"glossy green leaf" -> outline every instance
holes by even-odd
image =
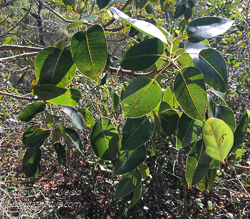
[[[120,137],[116,129],[112,123],[110,119],[102,117],[102,119],[96,122],[93,128],[90,138],[92,148],[95,154],[100,158],[106,160],[110,160],[115,157],[118,152],[120,148]]]
[[[108,52],[107,51],[107,46],[106,42],[103,28],[99,25],[94,25],[90,27],[85,31],[80,31],[75,34],[74,35],[71,40],[70,46],[74,62],[81,73],[97,82],[99,82],[102,73],[105,67],[107,59]]]
[[[23,134],[22,139],[23,144],[25,144],[26,141],[29,136],[35,131],[41,127],[38,125],[33,125],[31,126],[30,126],[25,130]]]
[[[100,10],[104,8],[109,4],[110,0],[97,0],[97,4]]]
[[[156,81],[146,77],[138,77],[132,81],[126,89],[124,93],[122,103],[122,107],[124,115],[124,117],[139,117],[144,115],[155,109],[160,102],[162,97],[162,92],[161,88],[157,82]]]
[[[241,118],[237,127],[236,128],[234,135],[234,143],[232,148],[230,152],[231,153],[236,151],[243,142],[244,139],[246,135],[249,122],[248,112],[245,112]]]
[[[42,102],[41,101],[37,101],[37,102],[32,103],[26,106],[21,112],[18,117],[21,121],[28,122],[38,113],[42,112],[46,109],[46,105]]]
[[[146,40],[130,48],[125,54],[121,62],[121,67],[125,69],[136,71],[141,71],[146,69],[153,65],[162,54],[164,50],[164,45],[160,40],[156,38],[151,38],[153,39]]]
[[[204,77],[204,81],[210,86],[214,88],[216,90],[221,92],[225,92],[227,88],[228,79],[226,62],[219,52],[213,49],[208,48],[203,50],[199,53],[199,58],[194,58],[193,60],[194,66],[200,69]]]
[[[34,148],[36,147],[40,147],[49,136],[50,134],[50,130],[44,129],[38,128],[40,129],[35,130],[33,133],[28,136],[25,142],[25,146],[28,147]]]
[[[226,101],[226,97],[225,93],[217,91],[212,88],[211,88],[206,91],[209,91],[216,95],[217,96],[223,101],[224,105],[228,106],[227,105]]]
[[[213,184],[216,176],[216,171],[218,170],[214,169],[209,169],[208,171],[200,182],[196,185],[198,189],[202,191],[205,190],[209,189]]]
[[[143,144],[142,146],[134,150],[129,151],[125,151],[122,153],[121,153],[116,162],[116,164],[114,170],[114,175],[122,175],[126,173],[128,173],[132,171],[139,166],[145,161],[147,154],[146,148]]]
[[[163,102],[166,102],[172,109],[176,109],[179,105],[179,104],[176,99],[172,90],[171,87],[167,87],[163,97]]]
[[[133,197],[128,207],[128,209],[129,209],[135,205],[138,201],[140,199],[142,191],[142,184],[141,184],[135,189]]]
[[[141,173],[137,168],[136,170],[130,173],[123,175],[122,178],[119,183],[115,194],[115,198],[117,198],[124,197],[132,192],[140,185],[142,177]]]
[[[121,149],[124,150],[133,150],[137,148],[143,144],[153,136],[154,130],[154,125],[152,121],[146,116],[141,117],[133,119],[129,118],[127,119],[122,131],[122,145]]]
[[[39,165],[41,158],[41,152],[40,148],[28,148],[24,156],[23,161],[23,169],[26,176],[26,178],[34,176],[36,174],[38,165]]]
[[[95,121],[92,114],[89,110],[82,108],[77,110],[81,113],[81,114],[85,120],[85,123],[84,123],[88,128],[89,126],[89,128],[94,126],[95,122]]]
[[[207,93],[208,101],[208,116],[209,118],[213,118],[215,115],[215,105],[212,97],[208,94]]]
[[[69,116],[78,129],[82,130],[80,131],[84,130],[84,125],[83,120],[81,116],[73,107],[69,106],[63,106],[61,109],[63,112]]]
[[[112,100],[113,109],[115,112],[118,106],[119,106],[120,100],[119,96],[115,93],[113,92],[111,96]]]
[[[133,27],[139,31],[143,33],[148,36],[155,37],[159,39],[163,42],[167,44],[167,41],[165,35],[154,25],[148,22],[131,18],[124,13],[117,9],[113,7],[109,8],[113,11],[114,17],[116,19],[121,19],[127,24]]]
[[[178,49],[175,54],[177,58],[176,59],[178,63],[181,67],[191,66],[195,66],[193,64],[193,60],[191,56],[187,53],[183,50],[185,49]]]
[[[58,159],[58,163],[66,167],[66,151],[62,144],[60,143],[56,143],[55,145],[54,143],[54,148],[57,154]]]
[[[197,120],[195,120],[189,117],[188,117],[184,112],[178,122],[177,137],[177,150],[178,150],[189,145],[193,142],[201,135],[202,131],[203,124],[201,121]]]
[[[54,47],[48,47],[41,51],[40,51],[36,58],[35,67],[36,76],[39,85],[50,84],[57,85],[55,86],[62,87],[66,87],[71,81],[76,72],[76,67],[72,59],[70,51],[66,49],[61,50],[61,49]]]
[[[204,18],[199,18],[192,21],[188,24],[186,29],[189,37],[189,41],[193,43],[197,43],[206,39],[214,37],[224,33],[231,27],[234,22],[234,21],[225,18],[217,17],[202,17]]]
[[[53,104],[60,105],[65,105],[76,106],[79,101],[81,97],[81,95],[79,91],[75,89],[69,89],[57,87],[54,85],[41,85],[33,88],[34,90],[34,94],[45,101],[46,101]]]
[[[65,128],[64,131],[69,137],[72,142],[75,146],[78,151],[83,155],[84,155],[83,152],[83,150],[81,140],[78,134],[75,130],[69,128]]]
[[[204,145],[202,140],[199,140],[192,148],[192,149],[188,155],[187,160],[186,167],[186,171],[185,176],[189,187],[195,185],[200,182],[206,173],[209,169],[210,161],[211,163],[212,158],[205,154],[204,153]]]
[[[227,156],[233,145],[234,141],[234,137],[231,128],[223,121],[219,119],[213,118],[209,118],[205,123],[203,127],[202,136],[203,134],[203,140],[205,144],[206,148],[204,153],[211,157],[224,163],[224,160]]]
[[[161,121],[162,129],[166,136],[171,136],[177,129],[177,125],[179,118],[179,117],[178,113],[174,110],[167,110],[165,111],[159,115]]]
[[[204,121],[205,117],[206,106],[207,102],[207,98],[206,89],[202,74],[198,68],[192,67],[186,67],[182,69],[181,69],[179,74],[176,76],[174,84],[174,90],[175,96],[181,107],[186,114],[191,117],[199,120]]]
[[[226,106],[220,105],[215,107],[215,117],[221,119],[231,128],[232,132],[234,132],[235,128],[235,120],[233,111],[228,107]]]

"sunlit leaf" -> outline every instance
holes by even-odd
[[[70,117],[76,126],[76,127],[82,131],[84,128],[83,124],[84,125],[81,115],[72,107],[70,106],[63,106],[61,109],[62,111]]]

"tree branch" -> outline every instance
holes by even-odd
[[[13,61],[20,60],[18,59],[29,57],[35,56],[39,53],[38,52],[35,52],[31,53],[26,53],[13,56],[2,58],[0,58],[0,63],[8,62]]]
[[[116,19],[112,18],[111,20],[104,25],[103,24],[103,28],[105,28],[113,23]],[[133,0],[128,0],[121,9],[122,12],[132,1]]]
[[[223,164],[230,165],[231,165],[235,167],[246,169],[250,169],[250,167],[240,165],[234,164],[227,162],[226,162]]]
[[[2,95],[10,97],[17,99],[28,100],[37,100],[39,99],[34,99],[34,97],[26,97],[18,95],[13,94],[0,91],[0,95]]]
[[[10,4],[14,3],[14,2],[18,0],[10,0],[6,2],[0,4],[0,9],[9,5]]]
[[[34,52],[38,52],[42,50],[43,49],[45,48],[39,47],[33,47],[25,46],[13,45],[9,45],[5,44],[7,45],[0,45],[0,51],[5,50],[19,51]]]

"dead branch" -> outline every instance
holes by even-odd
[[[6,50],[19,51],[34,52],[38,52],[42,50],[43,49],[45,48],[39,47],[31,47],[27,46],[11,45],[0,45],[0,51]]]
[[[26,53],[13,56],[2,58],[0,58],[0,63],[15,61],[20,59],[23,58],[35,56],[39,53],[38,52],[35,52],[31,53]]]
[[[10,97],[17,99],[28,100],[37,100],[39,99],[34,99],[34,97],[26,97],[14,94],[4,92],[0,91],[0,95],[2,95]]]
[[[231,165],[235,167],[246,169],[250,169],[250,167],[240,165],[234,164],[227,162],[226,162],[223,164],[230,165]]]
[[[0,4],[0,9],[9,5],[10,4],[14,3],[14,2],[18,0],[10,0],[8,1],[7,1],[3,3]]]

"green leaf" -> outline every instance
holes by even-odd
[[[225,93],[217,91],[212,88],[209,88],[211,89],[206,90],[211,92],[220,98],[223,102],[226,106],[227,105],[226,101],[226,97]]]
[[[55,145],[54,143],[54,148],[57,154],[58,158],[58,163],[64,166],[65,168],[66,166],[66,151],[64,147],[63,147],[61,143],[56,143]]]
[[[215,107],[215,117],[222,120],[231,128],[232,132],[234,132],[235,128],[235,120],[233,111],[228,107],[226,106],[220,105]]]
[[[135,7],[140,9],[144,7],[146,5],[147,1],[148,0],[133,0],[133,2],[135,6]]]
[[[153,136],[154,130],[154,125],[152,121],[146,116],[141,117],[133,119],[129,118],[127,119],[122,131],[122,145],[121,149],[124,150],[132,150],[136,149],[143,144]]]
[[[186,21],[187,21],[191,18],[192,14],[192,9],[190,8],[186,8],[184,15]]]
[[[75,34],[74,35],[71,40],[70,46],[73,58],[74,61],[80,72],[81,72],[86,76],[92,79],[97,82],[99,82],[102,73],[105,67],[107,59],[108,52],[107,51],[107,46],[106,42],[103,28],[99,25],[94,25],[90,27],[85,31],[80,31]]]
[[[234,139],[234,137],[231,128],[223,121],[218,119],[212,118],[210,118],[205,122],[202,133],[203,137],[203,140],[205,144],[206,148],[204,153],[211,157],[224,163],[224,160],[227,156],[233,145]]]
[[[201,134],[202,132],[203,123],[201,121],[197,120],[195,120],[189,117],[188,117],[184,112],[178,122],[177,137],[177,150],[179,150],[179,149],[187,146],[194,142]]]
[[[116,19],[120,19],[124,21],[127,24],[133,27],[139,31],[143,33],[148,36],[155,37],[159,39],[163,42],[167,44],[168,44],[165,36],[156,26],[148,22],[131,18],[124,13],[117,9],[113,7],[109,8],[113,11],[114,17]]]
[[[80,153],[84,156],[83,151],[81,140],[78,134],[75,130],[69,128],[65,128],[64,130],[65,132],[69,137],[72,142]]]
[[[144,163],[140,165],[139,168],[140,171],[142,175],[142,178],[145,179],[149,176],[149,170],[148,166]]]
[[[88,127],[90,128],[94,126],[95,122],[95,121],[92,114],[89,110],[82,108],[77,110],[81,113],[81,114],[85,120],[85,123],[84,124]]]
[[[167,87],[167,88],[164,94],[163,98],[163,102],[167,103],[172,109],[176,109],[179,105],[179,104],[176,99],[172,90],[171,87]]]
[[[208,116],[209,118],[213,118],[215,114],[215,105],[212,97],[208,94],[207,93],[208,101]]]
[[[35,131],[41,127],[38,125],[31,125],[33,126],[29,126],[25,131],[23,134],[22,139],[23,144],[25,145],[25,143],[28,137]]]
[[[40,51],[36,58],[35,67],[36,76],[39,85],[47,84],[51,84],[55,85],[59,87],[66,87],[71,81],[76,72],[76,67],[72,59],[70,51],[66,49],[61,50],[61,49],[54,47],[48,47],[41,51]]]
[[[109,4],[110,0],[97,0],[97,4],[100,10],[104,8]]]
[[[142,191],[142,184],[141,184],[135,189],[133,197],[128,207],[128,209],[129,209],[135,205],[138,201],[140,199]]]
[[[162,97],[162,92],[161,88],[157,82],[156,81],[146,77],[138,77],[132,81],[126,89],[123,96],[122,104],[122,108],[124,113],[124,117],[139,117],[144,115],[155,109],[160,102]]]
[[[53,130],[52,133],[52,144],[53,144],[61,139],[61,133],[60,129],[57,128]]]
[[[60,105],[65,105],[76,106],[79,101],[81,97],[81,95],[79,91],[75,89],[69,89],[57,87],[54,85],[41,85],[33,88],[34,90],[34,94],[38,96],[40,98],[50,103]]]
[[[136,71],[140,71],[144,70],[148,68],[155,63],[162,54],[164,50],[164,45],[160,40],[156,38],[151,38],[153,39],[146,40],[130,48],[125,54],[121,62],[121,66],[122,68],[131,70]]]
[[[37,168],[41,159],[41,152],[40,148],[28,148],[24,156],[23,161],[23,169],[25,173],[26,177],[26,178],[31,177],[35,175],[37,171]]]
[[[213,49],[208,48],[203,50],[199,53],[199,58],[194,58],[193,60],[194,66],[200,69],[204,77],[204,81],[210,86],[211,86],[216,90],[221,92],[225,92],[227,88],[228,79],[226,62],[219,52]]]
[[[202,191],[205,190],[209,189],[213,184],[216,176],[216,171],[218,170],[214,169],[209,169],[208,171],[200,182],[195,186],[199,187],[197,188]]]
[[[185,13],[186,9],[186,5],[184,4],[180,4],[182,5],[178,5],[175,12],[174,17],[174,18],[178,18],[179,17],[183,14]]]
[[[204,121],[205,117],[206,106],[207,102],[207,98],[206,89],[202,74],[201,74],[200,70],[194,67],[186,67],[182,69],[181,69],[179,74],[176,76],[174,84],[174,88],[175,96],[181,107],[186,114],[192,118]]]
[[[214,37],[224,33],[231,27],[234,22],[234,21],[225,18],[217,17],[202,17],[204,18],[199,18],[192,21],[188,24],[186,29],[189,37],[189,41],[192,43],[197,43],[206,39]]]
[[[210,161],[211,163],[212,158],[205,154],[204,153],[204,145],[202,140],[199,140],[192,148],[192,149],[188,155],[187,159],[186,170],[185,176],[189,187],[191,187],[194,185],[195,185],[200,182],[206,173],[209,169]]]
[[[114,170],[114,175],[122,175],[126,173],[128,173],[132,171],[139,166],[145,161],[147,156],[147,152],[145,147],[143,144],[142,146],[134,150],[130,151],[125,151],[118,157]]]
[[[174,110],[170,110],[172,109],[165,111],[159,115],[161,122],[163,132],[167,135],[165,136],[171,136],[177,129],[177,125],[179,118],[179,117],[178,113]]]
[[[76,127],[82,131],[84,130],[84,125],[83,120],[81,116],[73,107],[69,106],[63,106],[61,109],[62,111],[70,117],[76,126]]]
[[[119,106],[120,100],[119,96],[115,93],[113,91],[111,98],[112,98],[113,109],[115,112],[118,106]]]
[[[234,134],[234,143],[232,148],[230,152],[230,153],[235,152],[242,143],[243,142],[246,135],[249,122],[248,113],[247,111],[246,111],[241,118],[237,127]]]
[[[39,129],[36,130],[29,135],[25,141],[25,146],[28,147],[35,148],[40,147],[49,136],[50,134],[50,130],[44,129],[39,128]]]
[[[115,157],[118,152],[120,148],[120,137],[116,129],[112,123],[110,119],[102,117],[99,121],[96,122],[93,128],[90,138],[92,148],[97,157],[98,157],[105,160],[110,160]]]
[[[210,47],[206,44],[202,42],[196,43],[191,43],[186,39],[185,39],[181,41],[179,45],[179,48],[183,48],[193,59],[195,58],[199,58],[199,53],[204,49],[206,49]]]
[[[46,109],[46,105],[42,102],[39,101],[32,103],[25,107],[21,112],[18,117],[21,121],[28,122],[38,113],[42,112]]]
[[[130,173],[123,175],[122,178],[119,183],[115,194],[115,198],[119,198],[124,197],[132,192],[140,185],[142,177],[141,173],[137,168],[136,170]]]

